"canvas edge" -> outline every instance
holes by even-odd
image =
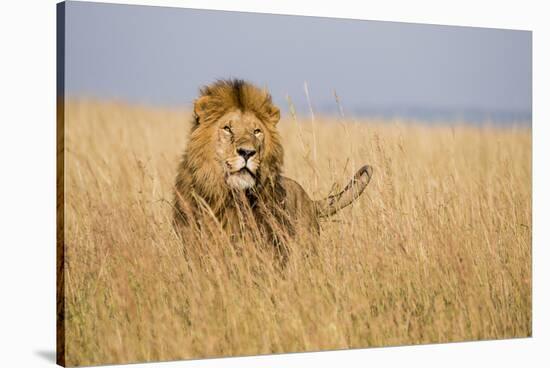
[[[64,222],[65,209],[64,206],[64,150],[65,126],[64,122],[65,116],[65,18],[66,3],[64,1],[56,4],[56,193],[56,285],[56,363],[62,366],[66,365],[65,344],[65,282],[64,265],[65,261]]]

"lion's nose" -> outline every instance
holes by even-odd
[[[249,159],[251,157],[256,154],[256,150],[252,149],[240,148],[238,150],[237,148],[237,153],[242,157],[243,157],[245,161]]]

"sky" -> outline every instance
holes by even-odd
[[[531,120],[532,88],[532,32],[524,31],[295,16],[67,1],[65,15],[65,88],[67,96],[122,100],[132,103],[177,107],[190,107],[201,86],[222,78],[242,78],[269,88],[275,102],[284,111],[288,110],[287,95],[291,98],[300,113],[307,113],[309,105],[303,88],[307,82],[311,104],[316,113],[337,114],[339,109],[334,97],[336,91],[346,115],[435,119],[510,122]]]

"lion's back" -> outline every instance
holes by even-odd
[[[285,191],[285,200],[284,202],[285,208],[291,219],[297,225],[303,226],[307,229],[313,230],[318,233],[319,231],[319,227],[318,218],[315,207],[315,203],[311,199],[307,193],[299,183],[287,177],[281,177],[281,183]]]

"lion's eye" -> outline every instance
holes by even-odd
[[[255,135],[258,135],[262,133],[263,132],[259,129],[255,129],[254,132]]]
[[[223,129],[227,132],[231,133],[231,128],[228,126],[224,126],[224,128]]]

